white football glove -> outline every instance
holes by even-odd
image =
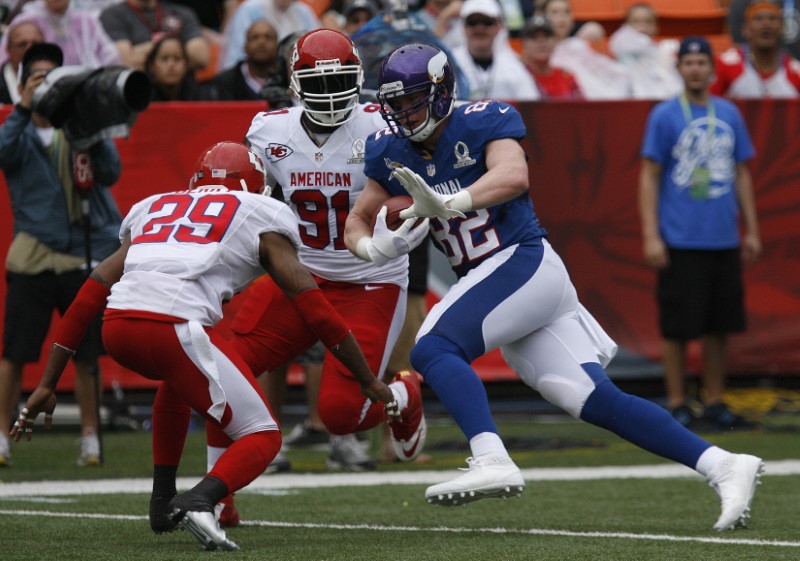
[[[428,234],[429,222],[427,218],[414,228],[415,219],[408,219],[396,230],[390,230],[386,224],[387,207],[383,206],[378,213],[372,237],[365,237],[359,240],[357,253],[361,258],[370,260],[380,267],[392,260],[407,254],[421,244]]]
[[[436,216],[446,220],[455,217],[465,218],[464,212],[447,207],[446,203],[452,199],[452,195],[447,196],[441,195],[432,190],[421,176],[408,168],[401,166],[394,169],[391,175],[399,181],[414,200],[412,206],[400,212],[399,217],[405,219],[419,217],[431,217]]]

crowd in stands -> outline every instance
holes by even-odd
[[[719,32],[708,37],[715,50],[717,80],[711,91],[732,97],[797,97],[800,86],[798,12],[776,0],[717,0],[703,13],[699,6],[680,8],[660,0],[593,3],[570,0],[382,0],[327,0],[0,0],[0,71],[0,104],[17,102],[16,73],[24,50],[34,42],[53,42],[63,48],[65,65],[106,66],[122,64],[148,73],[153,83],[153,101],[264,99],[265,85],[273,93],[286,82],[277,52],[279,43],[295,34],[321,27],[335,28],[354,37],[369,22],[369,28],[398,17],[448,50],[460,71],[461,99],[493,98],[518,101],[546,99],[665,99],[678,95],[682,86],[675,66],[681,20],[686,36],[700,29]],[[667,22],[671,35],[659,34],[662,20]],[[599,4],[617,6],[613,13],[599,9]]]

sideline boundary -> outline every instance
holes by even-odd
[[[445,481],[453,477],[454,470],[421,470],[415,471],[340,473],[299,473],[262,475],[240,492],[260,492],[281,489],[350,486],[405,485],[427,485]],[[151,493],[153,481],[149,478],[121,478],[89,480],[20,482],[0,484],[0,498],[80,495],[87,494],[108,494]],[[521,470],[526,481],[563,481],[641,478],[650,479],[673,478],[703,478],[694,471],[680,464],[659,464],[655,465],[582,467],[574,468],[531,468]],[[800,475],[800,460],[766,461],[765,476]],[[178,477],[177,484],[178,490],[188,490],[199,481],[199,477]]]

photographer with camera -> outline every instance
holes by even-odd
[[[64,130],[54,127],[34,102],[34,93],[52,70],[63,64],[63,54],[59,46],[49,43],[40,43],[30,47],[22,59],[19,89],[21,100],[0,127],[0,168],[5,172],[14,218],[14,238],[8,252],[6,264],[7,288],[2,359],[0,363],[0,426],[9,427],[19,398],[24,364],[38,361],[54,308],[63,314],[72,301],[87,275],[87,250],[93,261],[102,261],[119,247],[118,234],[122,218],[109,190],[119,177],[121,163],[115,144],[110,139],[93,143],[77,160]],[[97,394],[99,385],[96,358],[102,351],[98,319],[95,326],[75,355],[76,376],[75,393],[80,409],[82,433],[79,465],[99,465],[103,461],[98,433]],[[73,162],[85,162],[86,153],[90,157],[93,182],[82,184],[73,178]],[[8,440],[0,434],[0,465],[10,465]],[[88,217],[82,214],[82,201],[88,202]],[[87,237],[84,229],[87,217],[91,226]],[[83,194],[78,192],[79,185],[88,189]]]

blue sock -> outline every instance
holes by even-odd
[[[487,432],[498,433],[493,419],[484,385],[457,345],[437,335],[427,334],[421,338],[412,351],[410,358],[413,366],[424,378],[426,382],[434,391],[450,413],[468,440],[480,433]]]
[[[606,429],[642,448],[660,456],[676,461],[694,469],[701,454],[711,445],[677,422],[666,410],[651,402],[620,391],[605,374],[599,364],[589,363],[581,365],[597,384],[584,405],[580,415],[581,419]]]

